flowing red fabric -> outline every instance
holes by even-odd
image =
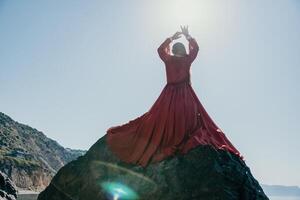
[[[177,153],[185,154],[191,149],[200,145],[212,145],[214,148],[227,150],[237,155],[243,159],[239,152],[226,137],[222,130],[215,124],[202,105],[196,95],[190,83],[190,70],[191,64],[196,57],[199,49],[197,42],[194,38],[189,38],[189,54],[182,57],[171,56],[169,46],[171,39],[169,38],[162,43],[158,49],[158,53],[160,57],[164,62],[166,68],[167,82],[160,95],[148,112],[125,124],[112,127],[107,130],[106,141],[112,152],[124,162],[146,166],[150,163],[154,163],[162,160]]]

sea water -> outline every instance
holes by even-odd
[[[20,200],[37,200],[38,194],[19,194],[17,199]]]

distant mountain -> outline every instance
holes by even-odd
[[[38,191],[44,189],[50,182],[52,178],[59,169],[67,163],[83,155],[87,151],[67,149],[58,144],[57,142],[45,136],[42,132],[28,126],[15,121],[5,114],[0,112],[0,170],[9,176],[9,177],[16,185],[19,188]]]
[[[292,186],[274,185],[267,185],[263,184],[262,187],[267,195],[272,196],[299,196],[300,198],[300,188],[297,186]]]

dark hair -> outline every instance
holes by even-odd
[[[175,54],[178,55],[187,55],[186,50],[184,44],[180,42],[176,42],[173,46],[172,48],[172,52],[175,56]]]

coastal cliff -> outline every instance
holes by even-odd
[[[50,182],[52,178],[61,167],[85,153],[85,151],[68,149],[64,148],[55,141],[47,137],[44,133],[33,128],[15,121],[8,116],[0,112],[0,170],[10,178],[19,189],[39,191],[43,190]]]

